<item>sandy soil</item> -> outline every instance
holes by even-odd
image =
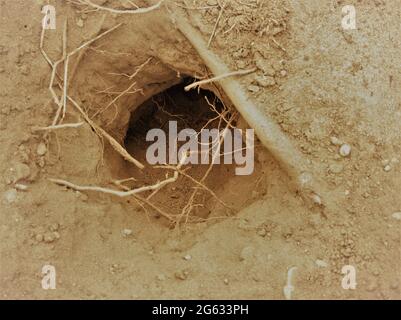
[[[397,0],[355,2],[357,13],[357,30],[343,30],[341,25],[343,1],[298,0],[274,1],[207,0],[167,1],[158,9],[145,14],[115,14],[100,10],[83,12],[88,7],[69,1],[0,0],[0,142],[0,290],[2,299],[108,299],[112,298],[135,299],[283,299],[288,270],[294,266],[292,299],[401,299],[401,212],[401,120],[400,26],[401,7]],[[44,33],[44,48],[53,62],[62,57],[63,23],[68,18],[67,53],[121,22],[118,28],[79,52],[70,60],[68,93],[83,107],[88,117],[141,159],[141,144],[132,135],[131,114],[152,97],[167,97],[165,90],[179,83],[185,76],[202,78],[210,75],[197,53],[176,26],[172,15],[179,11],[210,43],[210,47],[232,70],[256,68],[256,72],[237,77],[249,98],[268,118],[273,120],[312,167],[314,175],[323,183],[330,206],[309,204],[292,186],[292,177],[260,142],[256,141],[254,175],[234,176],[232,166],[217,165],[204,182],[217,197],[233,208],[229,210],[203,189],[195,197],[197,205],[187,222],[178,226],[161,216],[157,210],[132,198],[121,198],[97,192],[80,192],[51,183],[48,178],[66,179],[76,184],[114,187],[110,181],[132,177],[137,179],[129,188],[162,179],[164,173],[142,172],[123,158],[83,120],[72,104],[68,103],[64,123],[85,122],[82,126],[45,132],[34,130],[51,124],[57,109],[49,90],[51,69],[40,51],[42,6],[48,3],[56,7],[57,27]],[[193,189],[193,183],[183,177],[155,194],[154,204],[171,214],[180,213]],[[44,290],[41,285],[43,265],[56,267],[57,285],[56,290]],[[342,269],[346,264],[355,267],[357,287],[353,291],[342,288]],[[129,1],[92,1],[109,8],[133,9]],[[160,125],[166,118],[156,118],[157,113],[143,122],[143,126]],[[184,98],[169,92],[174,98],[165,106],[188,103]],[[198,180],[207,168],[190,168],[188,172]],[[351,153],[345,157],[339,155],[342,144],[351,146]],[[209,86],[223,101],[227,101],[220,87]],[[57,83],[62,83],[56,75],[54,90],[61,97]],[[129,93],[116,100],[116,95],[128,88]],[[150,2],[134,1],[140,7],[150,6]],[[62,78],[64,67],[62,62],[56,73]],[[236,125],[246,128],[247,124],[240,118]],[[185,115],[186,122],[195,123],[191,115]]]

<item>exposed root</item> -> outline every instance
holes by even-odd
[[[56,179],[50,178],[49,180],[59,185],[65,186],[78,191],[92,191],[104,193],[114,195],[120,197],[128,197],[136,194],[161,188],[168,184],[172,183],[176,181],[178,177],[178,171],[172,177],[157,183],[153,185],[145,186],[140,187],[135,189],[124,191],[120,191],[108,188],[101,187],[95,186],[83,186],[77,185],[65,180],[60,179]]]
[[[256,134],[263,144],[280,163],[288,173],[290,177],[294,178],[294,184],[296,191],[300,191],[305,199],[316,204],[313,197],[319,193],[327,193],[327,189],[324,183],[315,179],[310,172],[311,169],[306,158],[294,147],[290,140],[282,131],[277,123],[261,111],[248,97],[241,86],[237,81],[231,79],[226,75],[234,75],[224,63],[221,58],[207,48],[207,45],[199,31],[194,28],[179,12],[171,13],[173,21],[181,32],[188,40],[192,45],[211,72],[217,76],[209,80],[218,80],[225,77],[225,81],[218,82],[227,96],[248,124],[254,129]],[[205,84],[205,79],[186,87],[186,91],[198,85]]]
[[[207,47],[209,48],[213,39],[213,38],[216,33],[217,28],[223,13],[224,9],[225,8],[221,5],[220,5],[219,1],[217,1],[219,5],[220,9],[219,14],[216,20],[216,22],[214,26],[213,30],[208,42]]]
[[[172,166],[158,166],[158,168],[161,168],[168,169],[176,171],[181,175],[187,178],[203,189],[207,191],[221,204],[225,207],[231,210],[233,210],[233,208],[229,206],[216,195],[214,191],[209,188],[203,183],[197,180],[188,174],[183,171]]]
[[[142,90],[138,89],[136,90],[131,92],[130,90],[136,85],[136,82],[134,81],[123,91],[118,94],[108,105],[96,112],[93,116],[93,118],[107,110],[110,106],[115,104],[120,98],[126,94],[131,93],[135,93]],[[140,65],[134,73],[127,77],[131,80],[152,60],[152,56],[145,61],[145,62]]]
[[[83,125],[85,123],[83,122],[80,122],[76,123],[68,123],[57,125],[50,126],[46,127],[32,127],[32,131],[42,131],[55,130],[67,128],[77,128]]]
[[[144,8],[140,8],[129,10],[123,10],[110,8],[98,5],[94,3],[89,0],[77,0],[76,3],[78,4],[87,5],[92,7],[97,10],[107,11],[108,12],[118,14],[141,14],[149,12],[158,9],[164,1],[165,0],[161,0],[157,3],[156,4],[149,7]]]
[[[58,97],[53,88],[54,83],[57,73],[57,68],[59,64],[76,54],[81,50],[121,26],[121,23],[91,39],[69,53],[66,55],[67,37],[67,23],[65,23],[63,35],[63,57],[55,63],[53,63],[43,48],[44,34],[44,28],[42,32],[40,47],[43,55],[52,68],[51,81],[50,79],[49,89],[52,94],[54,101],[58,106],[56,114],[50,127],[55,127],[58,121],[61,111],[66,109],[67,99],[73,104],[92,128],[106,138],[114,149],[122,155],[124,159],[136,165],[138,168],[143,169],[144,165],[134,158],[111,136],[104,130],[90,119],[76,101],[67,95],[68,63],[65,63],[64,76],[64,85],[59,84],[60,89],[63,91],[62,101]]]
[[[118,180],[113,183],[125,190],[121,191],[113,189],[96,186],[87,186],[77,185],[65,180],[60,179],[56,179],[50,178],[49,181],[72,189],[78,191],[90,191],[99,192],[107,194],[114,195],[120,197],[124,197],[135,196],[139,200],[145,203],[153,208],[170,220],[174,220],[171,216],[155,206],[148,200],[138,196],[138,194],[149,191],[158,190],[162,188],[168,184],[176,182],[179,176],[179,172],[178,172],[189,155],[183,154],[181,158],[180,162],[176,167],[176,169],[172,177],[152,185],[139,187],[131,190],[126,190],[129,189],[121,184],[125,181],[131,180],[131,178],[122,180]]]
[[[232,72],[228,72],[212,78],[203,80],[197,81],[183,88],[187,91],[188,91],[199,86],[213,82],[218,82],[216,81],[222,80],[226,78],[241,75],[245,75],[256,71],[258,69],[254,68],[253,69],[241,70],[236,71]]]
[[[192,193],[187,203],[182,210],[176,222],[176,227],[178,227],[182,220],[185,215],[185,223],[187,223],[189,219],[190,214],[192,210],[195,206],[194,201],[198,191],[196,188]],[[220,152],[212,152],[212,159],[210,164],[206,172],[200,181],[197,181],[197,183],[204,187],[204,182],[210,173],[216,160],[216,158],[220,156]],[[220,150],[220,147],[224,141],[227,132],[231,124],[235,117],[231,117],[231,119],[224,129],[221,133],[218,142],[218,146],[217,150]],[[208,149],[214,150],[214,142],[211,142],[212,146]],[[223,117],[220,117],[220,123],[218,129],[220,129],[220,125]]]

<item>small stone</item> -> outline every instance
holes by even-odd
[[[270,63],[266,60],[258,53],[259,54],[255,54],[255,63],[258,68],[259,69],[266,75],[271,77],[275,75],[276,72],[271,63]]]
[[[42,156],[46,154],[47,150],[46,144],[42,142],[40,143],[39,144],[37,148],[37,155]]]
[[[15,202],[17,199],[17,190],[15,189],[10,189],[4,193],[4,198],[6,202],[10,204]]]
[[[274,78],[270,76],[259,76],[255,77],[256,82],[259,86],[264,87],[270,87],[275,85],[276,83]]]
[[[288,73],[287,72],[286,70],[282,70],[281,69],[280,74],[282,77],[286,77]]]
[[[226,278],[223,280],[224,284],[228,285],[229,284],[229,280]]]
[[[249,85],[248,88],[249,91],[255,93],[259,92],[260,91],[260,87],[255,85]]]
[[[327,262],[323,261],[324,260],[317,259],[315,262],[315,264],[319,267],[324,268],[328,267],[328,266]]]
[[[392,167],[389,165],[387,165],[384,167],[384,171],[387,172],[391,171]]]
[[[124,237],[127,237],[133,234],[133,231],[130,229],[123,229],[122,233]]]
[[[237,65],[238,69],[245,69],[247,66],[246,62],[242,60],[238,60],[240,61],[237,61]]]
[[[188,271],[178,271],[175,273],[175,277],[180,280],[186,280],[188,277]]]
[[[185,255],[184,257],[185,258],[183,259],[188,261],[192,259],[192,256],[188,254],[189,255]]]
[[[334,145],[339,146],[343,144],[343,142],[341,140],[334,136],[333,135],[330,139],[330,142]]]
[[[253,257],[254,253],[254,248],[249,246],[244,248],[243,248],[240,254],[240,260],[242,261],[249,260]]]
[[[340,148],[339,152],[342,157],[348,157],[350,155],[351,151],[351,146],[348,144],[342,144]]]
[[[318,205],[322,205],[322,201],[320,196],[316,194],[313,194],[312,197],[313,202]]]
[[[265,228],[262,228],[258,230],[257,233],[259,236],[264,237],[267,235],[267,232]]]
[[[396,212],[392,214],[392,217],[397,220],[401,220],[401,212]]]
[[[15,188],[20,191],[27,191],[28,188],[29,187],[23,184],[15,184]]]

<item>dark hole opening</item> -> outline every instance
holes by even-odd
[[[151,98],[136,109],[131,115],[130,123],[125,140],[126,145],[130,144],[133,140],[139,144],[145,141],[146,134],[150,128],[159,128],[163,130],[168,130],[168,121],[175,120],[179,131],[185,128],[191,128],[197,131],[201,130],[208,122],[210,122],[206,128],[215,128],[218,120],[209,121],[218,115],[213,111],[207,101],[216,107],[217,112],[223,111],[223,104],[211,91],[205,90],[193,90],[186,92],[183,88],[193,81],[192,78],[185,78],[184,81]]]
[[[194,81],[191,77],[161,93],[154,96],[138,107],[132,112],[129,127],[124,141],[127,151],[146,166],[145,170],[140,170],[128,163],[124,171],[124,177],[141,177],[127,185],[131,188],[152,184],[166,179],[166,171],[171,178],[173,171],[167,171],[163,169],[157,169],[148,164],[146,157],[146,150],[154,142],[146,141],[146,136],[149,130],[157,128],[163,130],[167,137],[166,141],[168,150],[169,121],[176,121],[178,133],[183,129],[193,129],[198,133],[202,128],[223,130],[227,124],[218,115],[225,111],[225,119],[229,119],[232,115],[224,105],[213,92],[206,90],[193,90],[186,92],[183,87]],[[152,198],[152,202],[161,208],[166,209],[173,214],[180,214],[181,210],[188,204],[188,201],[196,188],[196,195],[193,202],[194,206],[191,212],[191,217],[207,218],[217,203],[215,198],[206,190],[201,188],[188,178],[180,175],[177,181],[165,187]],[[242,179],[234,176],[235,164],[214,164],[207,177],[203,182],[208,188],[217,192],[222,191],[225,183],[231,179]],[[187,164],[184,168],[186,173],[200,182],[209,168],[209,164]],[[178,148],[185,142],[178,142]],[[153,192],[149,192],[145,197],[149,196]],[[238,197],[234,197],[234,204]],[[169,160],[167,150],[167,161]]]

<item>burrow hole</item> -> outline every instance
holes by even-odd
[[[184,90],[185,86],[195,80],[191,78],[185,78],[182,82],[149,99],[132,112],[129,125],[124,143],[128,152],[134,157],[146,165],[146,169],[140,170],[127,163],[123,171],[124,178],[135,177],[136,181],[132,181],[127,184],[130,188],[153,184],[158,181],[165,180],[167,172],[170,178],[174,172],[163,169],[156,169],[148,164],[146,157],[146,149],[155,142],[146,141],[146,136],[149,130],[157,128],[162,130],[166,133],[167,151],[169,147],[169,121],[177,121],[177,131],[187,128],[193,129],[198,132],[203,128],[211,129],[215,128],[220,130],[224,129],[226,122],[219,119],[216,111],[221,113],[226,107],[213,92],[206,90],[192,90],[188,92]],[[150,191],[142,196],[149,197],[154,204],[173,215],[179,215],[187,205],[192,193],[196,191],[190,214],[190,221],[202,221],[216,215],[230,215],[244,206],[251,197],[252,191],[255,187],[255,179],[261,174],[255,164],[254,174],[247,176],[235,176],[236,164],[224,164],[222,160],[220,164],[214,164],[209,174],[203,182],[220,199],[234,210],[229,210],[225,207],[208,191],[201,188],[189,178],[180,176],[176,182],[166,186],[154,195]],[[183,168],[187,174],[198,181],[202,180],[209,167],[209,164],[187,164]],[[152,212],[155,219],[160,217],[156,212]],[[226,114],[226,119],[235,114],[231,113]],[[185,142],[178,142],[178,148]],[[168,162],[169,158],[168,151],[166,157]],[[236,119],[232,123],[235,127]],[[214,111],[210,104],[214,106]]]

